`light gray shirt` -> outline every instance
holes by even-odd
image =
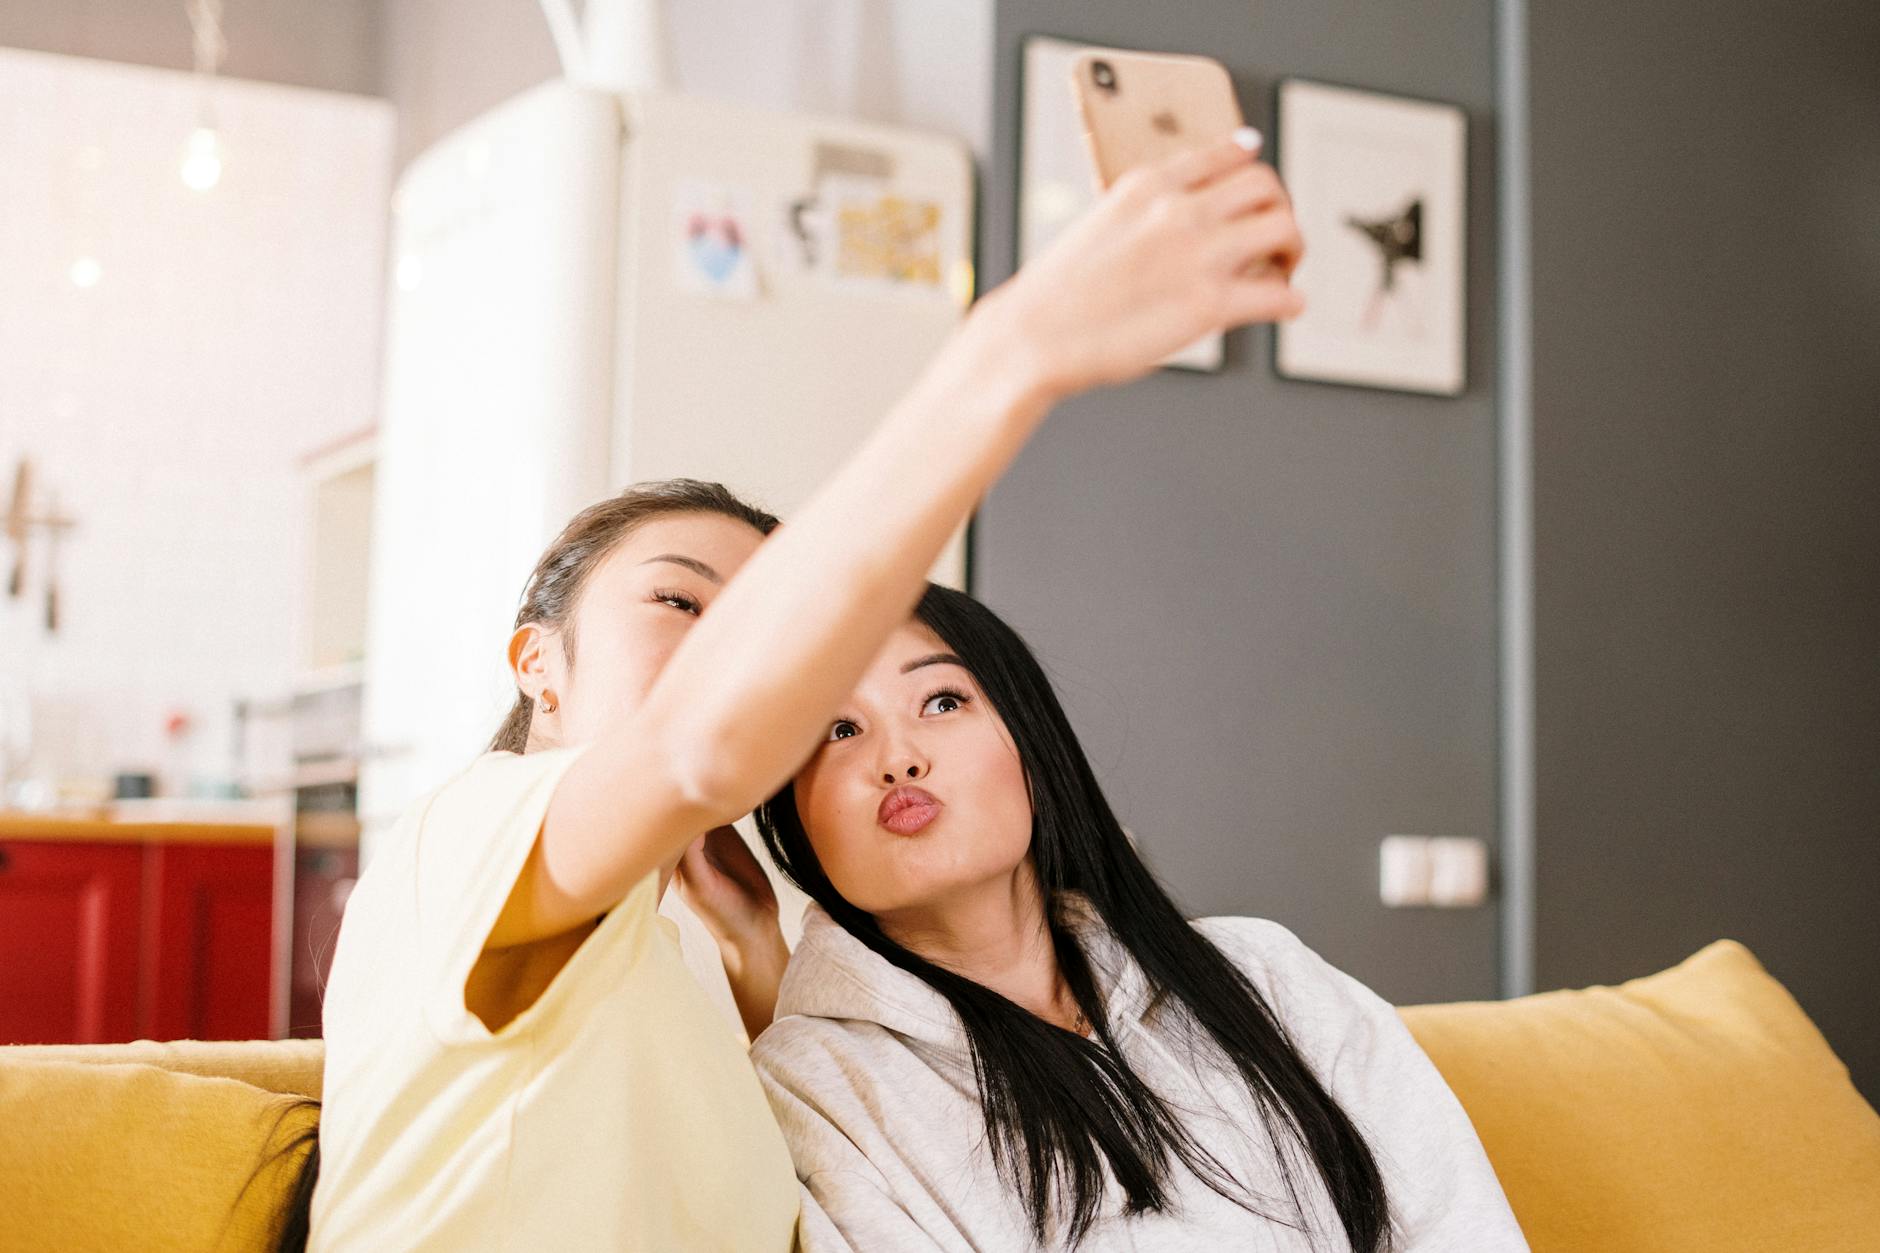
[[[949,1003],[923,981],[889,964],[813,905],[781,988],[776,1021],[755,1043],[752,1055],[804,1185],[800,1233],[805,1253],[945,1250],[949,1253],[1019,1253],[1037,1248],[1027,1212],[993,1166],[964,1030]],[[1392,1007],[1355,979],[1332,967],[1281,924],[1260,918],[1215,918],[1194,923],[1262,992],[1314,1073],[1365,1137],[1384,1176],[1399,1251],[1495,1253],[1528,1247],[1467,1115]],[[1058,903],[1102,987],[1112,1034],[1133,1070],[1177,1111],[1191,1136],[1252,1193],[1259,1215],[1228,1199],[1175,1163],[1168,1210],[1129,1217],[1113,1179],[1101,1216],[1080,1247],[1093,1253],[1210,1250],[1324,1253],[1350,1247],[1314,1163],[1287,1135],[1275,1140],[1232,1064],[1210,1043],[1198,1047],[1173,1007],[1154,1006],[1139,968],[1081,898],[1066,895]],[[1281,1150],[1293,1165],[1297,1208],[1279,1171]],[[1062,1244],[1054,1228],[1046,1247]]]

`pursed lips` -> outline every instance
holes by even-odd
[[[935,819],[943,806],[937,798],[920,787],[904,786],[893,789],[880,803],[877,818],[880,825],[900,835],[915,835]]]

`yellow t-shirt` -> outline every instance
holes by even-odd
[[[581,749],[489,754],[401,818],[375,856],[348,903],[324,1002],[326,1053],[320,1172],[313,1203],[313,1250],[622,1250],[766,1253],[793,1248],[799,1191],[790,1158],[742,1044],[685,969],[673,924],[657,915],[658,875],[649,875],[607,914],[528,1009],[493,1033],[465,1005],[464,984],[539,832],[552,792]]]

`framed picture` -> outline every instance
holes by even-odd
[[[1020,146],[1018,262],[1021,266],[1045,247],[1065,227],[1093,205],[1099,194],[1070,77],[1076,56],[1092,45],[1045,36],[1032,36],[1025,41],[1021,94],[1023,119]],[[1223,336],[1215,332],[1166,358],[1161,365],[1208,371],[1220,370],[1223,359]]]
[[[1459,395],[1465,387],[1466,115],[1460,107],[1295,79],[1282,81],[1278,89],[1278,168],[1290,193],[1307,252],[1293,280],[1309,301],[1301,317],[1275,327],[1275,369],[1282,377],[1446,395]]]

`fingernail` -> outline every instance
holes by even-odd
[[[1243,126],[1235,131],[1232,136],[1233,140],[1246,151],[1250,153],[1258,151],[1263,143],[1263,138],[1258,130],[1249,126]]]

